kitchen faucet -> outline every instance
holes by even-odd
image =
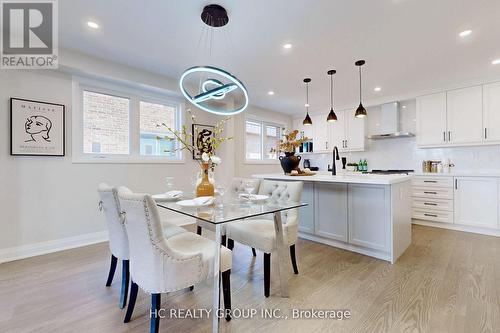
[[[333,159],[332,167],[331,172],[332,170],[332,175],[336,176],[336,166],[335,162],[336,160],[340,160],[337,146],[334,146],[333,151]]]

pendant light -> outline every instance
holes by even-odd
[[[306,105],[305,103],[306,111],[306,116],[304,120],[303,121],[303,125],[307,126],[312,125],[312,121],[308,113],[309,107],[308,90],[309,84],[311,81],[311,79],[310,78],[306,78],[302,81],[306,84]]]
[[[335,122],[338,120],[333,108],[333,74],[337,73],[336,72],[336,70],[330,70],[326,73],[330,76],[330,91],[331,109],[329,113],[327,118],[327,122]]]
[[[355,65],[359,67],[359,76],[360,96],[360,103],[355,113],[355,117],[358,118],[363,118],[367,116],[367,112],[365,108],[363,107],[362,102],[362,86],[361,67],[365,64],[365,60],[359,60],[355,62]]]

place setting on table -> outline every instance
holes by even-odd
[[[280,281],[281,297],[289,297],[287,271],[285,267],[286,255],[286,246],[284,240],[284,225],[282,221],[281,212],[306,206],[306,204],[271,197],[265,194],[255,193],[258,188],[256,180],[250,179],[243,181],[235,190],[227,191],[227,187],[222,183],[216,184],[214,177],[214,170],[222,161],[215,153],[222,143],[232,139],[221,135],[228,118],[224,118],[210,129],[193,126],[191,134],[184,125],[180,131],[174,130],[163,124],[171,134],[165,137],[165,140],[175,140],[179,143],[173,151],[183,150],[192,153],[194,159],[198,162],[200,169],[192,180],[194,190],[192,194],[187,195],[182,191],[174,189],[174,177],[166,177],[167,192],[152,196],[158,207],[190,217],[197,223],[198,229],[197,233],[201,235],[202,227],[213,231],[215,235],[215,257],[213,263],[213,312],[218,311],[220,302],[220,268],[221,256],[220,251],[223,237],[227,237],[221,234],[227,223],[243,223],[251,218],[271,214],[273,218],[273,224],[276,236],[276,247],[278,259],[278,273]],[[213,332],[217,332],[219,327],[219,320],[216,315],[212,319],[212,326]],[[195,123],[195,116],[188,110],[191,116],[191,120]]]

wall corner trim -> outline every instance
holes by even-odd
[[[36,243],[13,247],[0,249],[0,264],[3,263],[26,258],[42,255],[65,250],[84,246],[104,242],[108,240],[108,231],[101,231],[99,232],[89,233],[71,237]]]

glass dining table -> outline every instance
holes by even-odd
[[[188,207],[177,204],[177,202],[157,202],[158,207],[191,217],[215,232],[215,249],[213,287],[212,332],[219,332],[219,319],[217,315],[219,309],[220,299],[220,250],[222,234],[222,226],[227,223],[245,223],[245,219],[271,214],[273,217],[276,236],[278,261],[278,271],[280,282],[281,297],[289,297],[288,288],[288,280],[285,267],[286,247],[284,243],[283,228],[281,213],[283,211],[300,208],[307,205],[306,203],[283,201],[277,201],[270,198],[264,201],[256,202],[251,200],[238,197],[224,198],[221,203],[214,203],[210,205],[202,207]]]

